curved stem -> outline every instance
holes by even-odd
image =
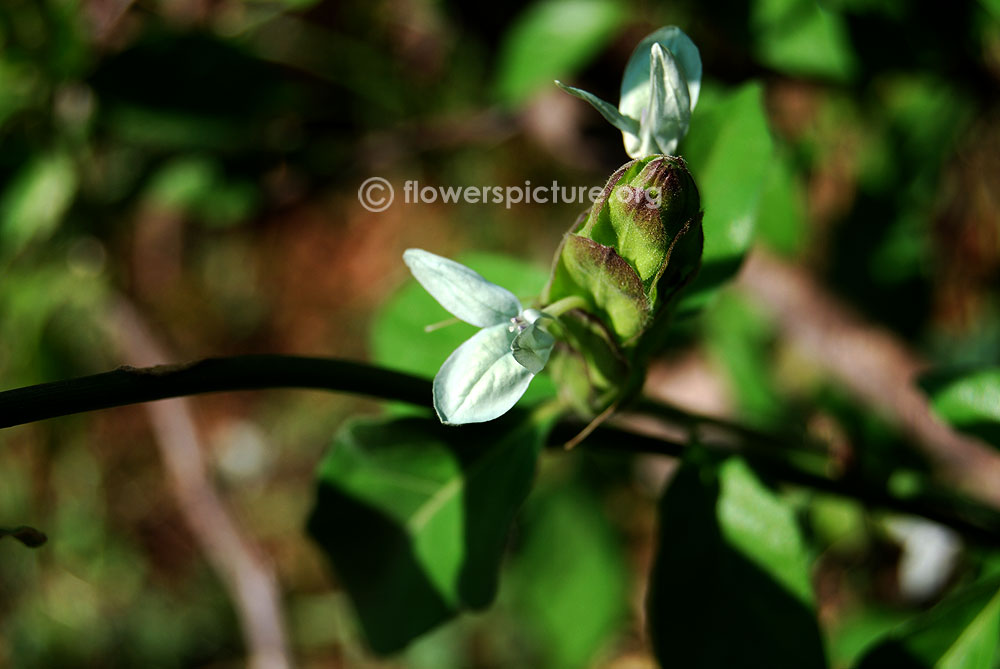
[[[275,388],[306,388],[350,392],[429,407],[431,398],[431,382],[422,378],[362,363],[335,359],[279,355],[247,355],[224,358],[211,358],[188,364],[159,366],[147,368],[123,367],[110,372],[0,392],[0,429],[65,415],[168,398],[213,392]]]
[[[64,415],[202,393],[277,388],[304,388],[348,392],[430,407],[431,381],[368,364],[335,359],[279,355],[249,355],[224,358],[211,358],[192,363],[144,368],[123,367],[110,372],[0,392],[0,429]],[[996,546],[1000,536],[1000,512],[975,503],[941,498],[902,499],[851,480],[831,478],[779,458],[776,452],[761,448],[740,451],[743,455],[781,481],[856,499],[875,507],[920,515],[954,527],[982,543]],[[603,425],[596,429],[585,444],[597,449],[610,448],[615,451],[681,456],[687,447],[682,444]],[[709,423],[735,432],[743,437],[767,442],[767,436],[733,423],[691,415],[663,404],[646,402],[639,405],[644,412],[685,422]],[[580,431],[581,426],[564,420],[551,437],[560,445]]]
[[[582,297],[578,296],[568,296],[541,308],[540,310],[553,317],[557,318],[566,312],[575,309],[586,307],[588,302]]]
[[[973,500],[929,493],[905,498],[896,496],[884,489],[877,488],[858,480],[836,478],[813,472],[778,458],[765,456],[758,452],[743,451],[739,453],[761,473],[777,482],[856,500],[868,508],[923,517],[950,527],[979,545],[993,547],[1000,546],[1000,512]],[[641,434],[619,427],[604,424],[596,428],[581,448],[619,454],[654,455],[682,458],[691,446],[668,439]],[[550,448],[561,450],[564,442],[580,430],[581,424],[563,420],[550,435]],[[729,454],[734,452],[702,444],[703,448]]]

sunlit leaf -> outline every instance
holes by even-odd
[[[77,178],[74,167],[69,157],[61,154],[52,154],[39,157],[22,168],[3,192],[0,201],[0,240],[7,254],[15,254],[30,242],[48,237],[58,226],[71,203],[77,189]]]
[[[753,304],[730,291],[723,291],[704,314],[705,338],[707,348],[719,368],[724,371],[733,395],[741,409],[745,422],[762,426],[774,426],[784,415],[785,403],[777,388],[770,351],[773,334],[771,325]]]
[[[892,667],[902,669],[958,669],[995,667],[1000,655],[1000,577],[992,577],[959,591],[925,613],[902,625],[866,654],[858,664],[856,669],[877,669],[883,667]]]
[[[963,373],[943,373],[930,375],[921,380],[921,384],[929,395],[933,409],[938,416],[959,429],[981,437],[1000,448],[1000,368],[990,367]]]
[[[824,7],[824,3],[813,0],[756,0],[752,5],[750,34],[754,37],[754,50],[759,60],[765,64],[787,74],[820,76],[841,81],[850,79],[857,67],[846,24],[840,15]]]
[[[704,246],[701,270],[692,285],[688,288],[681,307],[682,311],[693,310],[703,306],[719,287],[735,274],[752,242],[759,206],[772,156],[773,145],[762,103],[762,87],[756,83],[748,83],[732,92],[711,100],[705,98],[692,117],[690,133],[680,148],[698,185],[703,209]]]
[[[542,666],[554,669],[575,669],[593,665],[595,653],[612,640],[617,628],[626,620],[629,580],[626,561],[615,534],[602,509],[587,491],[572,485],[563,485],[532,496],[526,505],[519,531],[520,545],[505,576],[511,585],[511,609],[544,660]]]
[[[757,238],[772,250],[785,255],[794,257],[804,246],[807,240],[808,231],[804,188],[799,177],[795,172],[787,156],[778,152],[769,169],[759,205],[757,227]]]
[[[732,458],[721,465],[700,463],[693,457],[684,462],[661,499],[658,548],[647,601],[649,633],[656,654],[663,666],[723,669],[738,666],[813,668],[826,666],[821,638],[813,609],[808,559],[792,509],[763,485],[743,462]]]
[[[365,634],[373,649],[384,654],[401,649],[415,638],[464,610],[484,608],[496,594],[499,565],[512,518],[529,491],[539,450],[548,427],[519,415],[507,417],[488,426],[446,427],[435,419],[413,418],[354,422],[341,430],[320,467],[316,502],[310,518],[309,530],[331,560],[333,567],[354,603]]]
[[[615,34],[626,15],[625,8],[619,3],[608,0],[541,0],[528,7],[514,22],[501,45],[497,87],[501,99],[510,104],[517,104],[528,98],[539,89],[550,85],[552,80],[572,73],[600,51]]]

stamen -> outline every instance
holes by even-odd
[[[521,316],[509,318],[512,324],[508,327],[508,331],[512,333],[516,331],[520,332],[526,329],[530,324]]]
[[[460,321],[457,317],[453,317],[442,321],[424,326],[424,333],[430,333],[443,328],[460,322]]]

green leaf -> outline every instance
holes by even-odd
[[[466,609],[481,609],[495,598],[499,566],[512,518],[530,489],[538,454],[550,423],[521,415],[506,417],[487,426],[445,427],[434,419],[412,418],[352,422],[341,430],[320,467],[316,502],[309,521],[309,531],[324,550],[355,606],[368,641],[376,652],[390,653],[405,647],[410,641]]]
[[[762,104],[762,88],[759,83],[749,83],[732,92],[712,100],[703,95],[703,101],[691,119],[691,130],[682,147],[682,152],[697,183],[705,213],[703,221],[704,245],[701,270],[682,301],[681,312],[692,311],[703,306],[720,286],[735,274],[752,242],[760,202],[773,152],[773,145]]]
[[[584,100],[590,104],[613,126],[624,133],[639,136],[639,122],[635,119],[623,115],[612,105],[593,94],[581,89],[564,84],[558,80],[554,81],[561,89],[574,96]]]
[[[207,224],[219,227],[226,227],[238,223],[251,215],[257,203],[257,194],[254,187],[248,182],[232,181],[227,180],[218,162],[202,156],[184,156],[168,162],[153,175],[145,189],[143,196],[154,206],[201,219]]]
[[[920,383],[928,395],[935,413],[950,424],[961,430],[980,437],[1000,448],[1000,367],[978,369],[970,372],[933,374],[921,379]]]
[[[496,86],[500,99],[511,105],[523,102],[540,89],[551,84],[552,80],[572,73],[591,59],[613,38],[626,15],[622,4],[610,0],[542,0],[529,6],[515,21],[505,37],[500,49],[499,69]]]
[[[994,576],[955,593],[930,610],[900,627],[864,656],[858,665],[857,669],[870,669],[889,667],[921,669],[933,667],[939,669],[993,668],[1000,659],[998,644],[1000,637],[1000,577]]]
[[[0,538],[8,536],[16,539],[28,547],[32,548],[36,548],[41,546],[47,542],[47,538],[45,534],[36,529],[26,526],[17,526],[19,527],[9,528],[0,527]]]
[[[704,313],[705,341],[713,360],[726,375],[728,383],[746,421],[760,427],[777,427],[787,411],[786,403],[779,391],[774,374],[771,348],[774,338],[773,325],[750,302],[737,293],[727,290],[720,293],[718,297]]]
[[[72,202],[77,186],[77,179],[73,164],[67,155],[53,154],[39,157],[21,169],[4,191],[0,204],[0,238],[7,254],[14,255],[31,242],[46,238],[53,233]]]
[[[754,52],[761,62],[779,71],[795,76],[817,76],[838,81],[848,81],[857,68],[846,24],[841,16],[826,9],[814,0],[755,0],[751,14],[751,34],[754,38]]]
[[[794,257],[803,249],[807,240],[808,231],[804,188],[800,178],[794,171],[787,156],[778,154],[769,169],[760,202],[757,225],[757,237],[772,250],[787,256]]]
[[[650,638],[661,665],[690,668],[795,667],[802,669],[826,666],[821,638],[813,610],[808,559],[792,509],[758,480],[745,463],[733,457],[720,465],[695,461],[704,454],[697,452],[684,462],[661,499],[658,547],[647,604]]]
[[[614,638],[615,632],[626,621],[629,584],[627,564],[614,531],[592,494],[576,486],[563,484],[556,488],[540,491],[529,499],[519,525],[520,547],[512,557],[510,569],[505,573],[505,588],[510,585],[512,611],[542,658],[541,666],[551,669],[575,669],[594,665],[595,655]]]

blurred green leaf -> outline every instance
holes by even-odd
[[[409,280],[399,292],[381,307],[375,317],[371,332],[371,346],[373,361],[385,367],[426,377],[434,376],[443,363],[454,350],[477,331],[475,327],[462,322],[455,322],[428,332],[423,331],[426,326],[455,320],[438,302],[414,280]],[[510,290],[526,305],[540,293],[548,279],[547,272],[535,265],[504,255],[479,253],[460,256],[457,260],[480,273],[485,278]],[[554,394],[554,387],[548,375],[543,372],[535,378],[520,401],[519,406],[526,406]]]
[[[745,667],[796,667],[802,669],[826,666],[823,647],[813,609],[808,559],[792,509],[759,481],[743,461],[732,458],[720,464],[697,462],[704,454],[697,452],[684,462],[661,499],[658,547],[647,601],[649,632],[657,658],[663,666],[681,666],[687,669]]]
[[[251,185],[237,182],[233,183],[227,181],[218,163],[204,157],[188,156],[168,162],[152,178],[146,190],[146,197],[156,206],[176,211],[199,218],[210,225],[224,227],[242,221],[253,212],[258,194]]]
[[[701,102],[693,114],[690,132],[681,149],[698,185],[704,210],[703,228],[705,239],[701,270],[682,301],[681,311],[691,311],[704,306],[716,289],[735,274],[752,242],[761,199],[772,158],[773,146],[762,104],[762,86],[752,82],[719,97],[703,90]]]
[[[955,593],[927,612],[913,619],[896,630],[863,657],[856,669],[873,669],[885,667],[894,667],[902,669],[965,669],[978,668],[989,669],[995,666],[1000,657],[997,650],[1000,643],[1000,577],[994,576]]]
[[[802,184],[786,155],[779,153],[768,170],[766,180],[760,201],[757,225],[757,237],[771,249],[787,256],[794,256],[802,250],[807,240],[808,231],[807,227],[805,195]]]
[[[921,379],[920,383],[929,396],[934,411],[944,420],[961,430],[981,437],[1000,449],[1000,368],[992,367],[961,373],[942,373],[929,375]]]
[[[40,81],[38,74],[30,64],[20,63],[0,57],[0,129],[9,117],[20,110],[30,105],[38,92]]]
[[[353,422],[342,429],[320,467],[316,502],[309,521],[309,531],[325,551],[355,605],[367,638],[375,652],[388,653],[400,650],[415,638],[465,609],[481,609],[495,597],[500,562],[512,518],[529,491],[539,450],[547,433],[547,425],[538,420],[509,415],[486,425],[451,427],[440,425],[436,419],[410,418]]]
[[[831,665],[837,667],[849,667],[877,640],[905,621],[905,614],[899,611],[888,611],[859,603],[856,611],[850,612],[836,623],[830,634],[828,644]]]
[[[818,495],[809,502],[808,511],[810,525],[821,550],[831,547],[838,551],[858,553],[866,546],[868,538],[865,525],[866,519],[864,507],[858,502],[845,498],[827,495]]]
[[[814,0],[756,0],[753,4],[750,22],[750,30],[753,37],[755,54],[762,63],[784,73],[796,76],[817,76],[840,81],[849,80],[857,68],[847,27],[841,16],[826,9]]]
[[[542,666],[552,669],[574,669],[593,665],[596,652],[612,640],[617,628],[627,617],[629,577],[625,560],[615,535],[601,508],[587,491],[571,485],[562,485],[529,498],[520,527],[521,544],[505,576],[511,584],[513,612],[537,645],[543,658]]]
[[[563,78],[583,65],[605,46],[615,34],[627,14],[621,4],[608,0],[541,0],[528,7],[515,21],[507,33],[501,46],[498,75],[496,86],[500,97],[504,102],[514,105],[524,101],[541,88],[550,85],[555,78]]]
[[[5,255],[15,255],[31,242],[46,238],[53,233],[72,202],[77,186],[77,178],[73,164],[69,157],[59,152],[39,156],[20,170],[3,193],[0,203],[0,240],[3,244]]]
[[[993,19],[1000,22],[1000,0],[980,0],[980,4],[991,14]]]
[[[705,314],[706,345],[714,360],[725,372],[746,421],[761,426],[773,424],[782,417],[785,403],[778,391],[775,383],[770,348],[773,338],[772,325],[745,299],[731,291],[723,291]]]

